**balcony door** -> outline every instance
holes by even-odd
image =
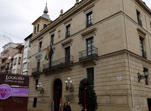
[[[37,61],[37,71],[40,71],[40,61]]]
[[[94,51],[93,50],[94,42],[93,37],[86,39],[86,45],[87,49],[86,53],[87,51],[87,56],[88,56],[92,55]]]
[[[71,46],[65,48],[65,63],[69,63],[70,61],[70,47]]]

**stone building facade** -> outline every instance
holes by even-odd
[[[29,66],[29,74],[31,74],[30,83],[30,90],[28,107],[29,111],[50,111],[54,106],[56,111],[58,111],[59,106],[62,106],[64,102],[68,101],[71,103],[72,111],[81,111],[81,108],[78,104],[78,94],[80,81],[84,78],[88,78],[94,81],[95,90],[97,97],[98,107],[97,111],[144,111],[148,110],[151,111],[151,72],[151,10],[140,0],[83,0],[81,1],[76,1],[75,5],[71,9],[64,13],[61,12],[60,16],[56,20],[52,21],[48,20],[49,21],[39,22],[47,19],[43,18],[39,19],[34,22],[33,26],[37,28],[37,24],[48,24],[47,27],[40,30],[32,36],[30,41],[31,45],[30,61]],[[54,51],[51,62],[43,58],[47,52],[47,47],[50,46],[50,41],[53,43]],[[67,85],[68,81],[72,83],[73,89],[72,91],[68,90]],[[42,85],[43,91],[39,92],[37,89],[37,85]]]

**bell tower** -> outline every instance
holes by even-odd
[[[44,9],[43,14],[32,23],[33,27],[33,35],[38,33],[39,32],[43,29],[47,27],[47,25],[51,23],[52,21],[49,16],[48,13],[47,2],[46,5]]]

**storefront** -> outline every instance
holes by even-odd
[[[28,76],[12,74],[0,73],[0,111],[27,111],[28,96],[29,88],[28,90],[29,84],[29,78]]]

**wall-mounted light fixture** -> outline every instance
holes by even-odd
[[[148,77],[148,73],[144,73],[144,75],[139,73],[138,74],[138,82],[140,82],[140,80],[145,79],[149,78]]]
[[[65,81],[66,85],[66,90],[69,91],[73,91],[73,87],[72,82],[68,76],[68,79]]]
[[[44,90],[41,83],[39,82],[37,86],[37,91],[41,91],[39,92],[42,93],[44,92]]]

